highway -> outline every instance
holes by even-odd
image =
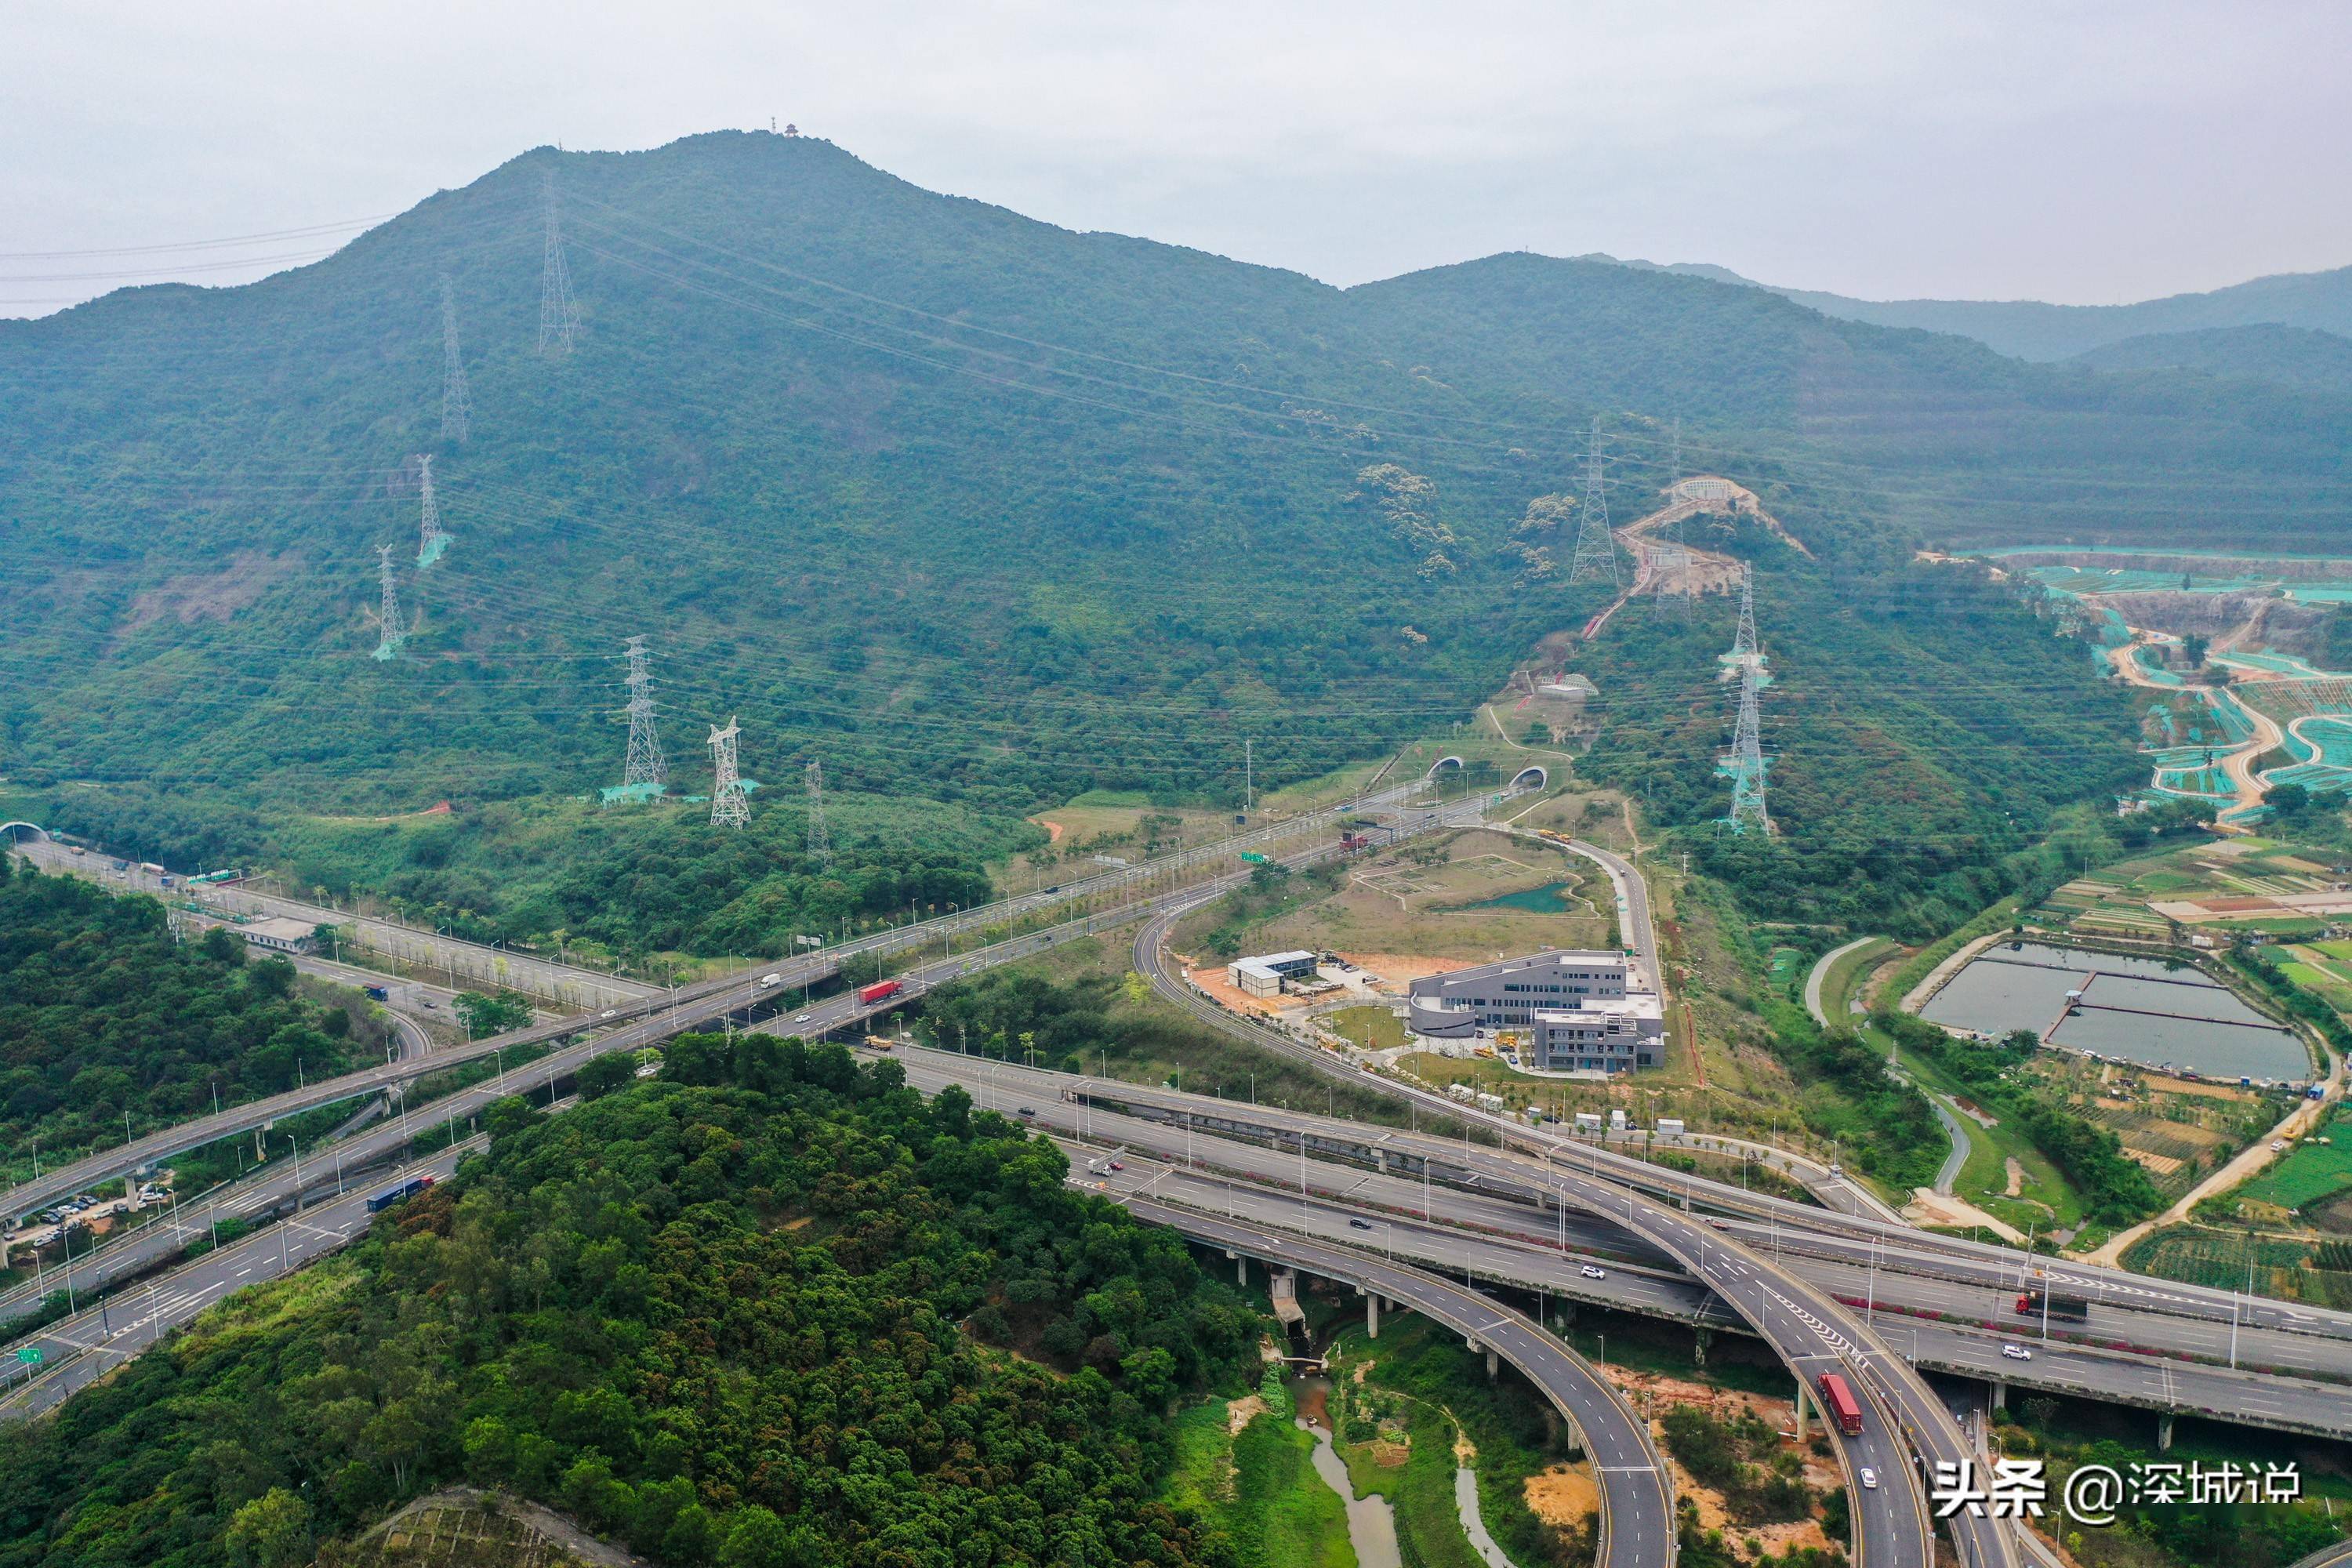
[[[2020,1254],[1981,1272],[1927,1250],[1908,1254],[1765,1221],[1716,1215],[1708,1226],[1742,1242],[1853,1309],[1867,1305],[1900,1326],[1905,1316],[1951,1319],[1950,1331],[1982,1344],[1965,1359],[1969,1367],[2000,1366],[1999,1344],[2020,1342],[2036,1349],[2036,1362],[2002,1367],[2018,1384],[2061,1383],[2046,1350],[2095,1346],[2119,1367],[2137,1367],[2128,1379],[2111,1368],[2118,1399],[2160,1408],[2208,1407],[2223,1415],[2270,1388],[2255,1373],[2352,1380],[2352,1348],[2338,1339],[2214,1321],[2174,1310],[2168,1286],[2121,1276],[2093,1300],[2091,1323],[2075,1329],[2013,1316]],[[912,1076],[941,1075],[980,1085],[999,1102],[1015,1095],[1042,1112],[1065,1092],[1079,1093],[1097,1131],[1115,1124],[1139,1147],[1177,1150],[1190,1124],[1204,1150],[1213,1137],[1234,1168],[1289,1185],[1298,1178],[1291,1150],[1305,1137],[1318,1182],[1400,1212],[1427,1211],[1478,1230],[1549,1238],[1567,1234],[1535,1207],[1554,1172],[1518,1155],[1446,1138],[1135,1085],[971,1061],[948,1053],[915,1051],[906,1057]],[[2304,1429],[2352,1437],[2352,1405],[2340,1384],[2305,1384],[2289,1413]],[[1587,1244],[1654,1265],[1669,1261],[1668,1254],[1637,1246],[1604,1215],[1582,1233]],[[1722,1192],[1677,1173],[1651,1166],[1664,1197],[1702,1207],[1721,1206]],[[2240,1370],[2188,1362],[2224,1363],[2234,1348]],[[1111,1122],[1114,1107],[1141,1113]],[[1236,1141],[1255,1132],[1273,1148]],[[2183,1391],[2193,1387],[2210,1396],[2191,1402]],[[2149,1363],[2174,1357],[2160,1373]]]
[[[1395,1263],[1362,1252],[1147,1194],[1130,1185],[1108,1193],[1140,1218],[1167,1226],[1198,1243],[1341,1281],[1409,1307],[1463,1335],[1474,1349],[1490,1351],[1519,1371],[1570,1420],[1591,1461],[1601,1502],[1601,1563],[1606,1568],[1654,1568],[1675,1562],[1676,1546],[1671,1483],[1664,1460],[1650,1438],[1648,1426],[1608,1381],[1556,1336],[1515,1310],[1431,1271]]]
[[[486,1058],[498,1062],[506,1048],[559,1038],[585,1026],[595,1032],[545,1057],[436,1100],[415,1119],[423,1125],[477,1115],[482,1107],[503,1095],[548,1090],[593,1056],[652,1047],[680,1032],[739,1011],[749,1015],[782,1000],[803,973],[789,961],[772,970],[784,979],[772,988],[753,974],[626,1003],[596,1020],[563,1019],[368,1069],[184,1123],[47,1173],[41,1182],[23,1184],[7,1195],[9,1212],[19,1214],[184,1150],[248,1131],[304,1110],[385,1092],[396,1099],[414,1078]],[[1128,910],[1088,916],[920,964],[900,973],[901,992],[868,1008],[847,993],[777,1015],[761,1026],[772,1032],[821,1034],[906,1005],[930,986],[1114,927],[1171,900],[1196,897],[1189,888]],[[71,1284],[76,1292],[133,1276],[178,1248],[169,1229],[150,1225],[74,1261]],[[408,1142],[410,1119],[404,1114],[321,1150],[314,1149],[304,1191],[320,1189],[330,1168],[346,1164],[355,1169],[387,1159]],[[236,1217],[277,1206],[296,1190],[295,1163],[248,1179],[220,1202]],[[1475,799],[1434,810],[1401,813],[1401,835],[1456,822],[1484,805]],[[0,1314],[22,1311],[66,1281],[47,1276],[0,1295]],[[1219,894],[1239,884],[1249,872],[1230,870],[1210,884]],[[1295,856],[1292,863],[1305,863],[1336,851],[1336,840]]]
[[[380,1182],[310,1210],[301,1216],[205,1254],[148,1282],[127,1296],[88,1308],[16,1343],[39,1350],[43,1364],[25,1376],[0,1396],[0,1417],[24,1419],[43,1414],[226,1296],[249,1285],[261,1283],[334,1251],[365,1230],[372,1218],[365,1208],[369,1196],[417,1175],[446,1179],[464,1154],[485,1146],[478,1137],[419,1161]]]
[[[1799,1369],[1843,1363],[1873,1408],[1894,1420],[1874,1421],[1864,1441],[1898,1426],[1932,1459],[1957,1458],[1967,1452],[1957,1427],[1907,1367],[1875,1335],[1878,1329],[1908,1341],[1922,1360],[1940,1357],[1990,1375],[2007,1371],[1994,1344],[1973,1344],[1957,1332],[1908,1321],[1889,1324],[1885,1304],[1902,1291],[1875,1289],[1885,1270],[1937,1278],[1982,1290],[2014,1279],[2016,1254],[1928,1237],[1861,1215],[1834,1215],[1682,1177],[1619,1154],[1481,1115],[1412,1086],[1357,1072],[1343,1058],[1213,1006],[1168,976],[1159,960],[1167,929],[1181,913],[1220,895],[1241,879],[1237,872],[1200,886],[1178,889],[1117,914],[1147,919],[1137,942],[1138,967],[1171,995],[1228,1030],[1350,1081],[1375,1085],[1450,1119],[1488,1126],[1518,1153],[1463,1148],[1464,1160],[1497,1183],[1538,1184],[1555,1199],[1612,1220],[1701,1279]],[[2241,1304],[2225,1292],[2124,1283],[2068,1265],[2051,1265],[2049,1276],[2060,1289],[2077,1288],[2144,1313],[2163,1312],[2234,1327],[2233,1339],[2271,1329],[2315,1340],[2349,1338],[2344,1315],[2313,1313],[2278,1304]],[[2163,1409],[2185,1408],[2175,1385],[2184,1379],[2226,1373],[2121,1356],[2103,1361],[2085,1350],[2043,1346],[2027,1383],[2080,1373],[2096,1397],[2139,1396]],[[722,981],[593,1022],[610,1030],[603,1038],[567,1047],[580,1058],[674,1033],[688,1013],[708,1017],[765,999]],[[1886,1479],[1902,1479],[1907,1509],[1885,1497],[1858,1515],[1869,1559],[1907,1561],[1927,1536],[1910,1467],[1848,1457],[1849,1465],[1868,1462]],[[1620,889],[1621,921],[1638,964],[1658,972],[1645,892],[1631,867],[1601,859]],[[912,995],[936,981],[1064,940],[1082,922],[920,967],[908,975]],[[1823,1268],[1866,1261],[1875,1311],[1867,1325],[1836,1299],[1836,1287],[1797,1273],[1790,1254],[1809,1255]],[[813,1034],[853,1021],[858,1010],[844,997],[763,1026]],[[1653,1194],[1670,1197],[1696,1186],[1707,1206],[1728,1209],[1749,1227],[1741,1232],[1680,1215]],[[1964,1552],[1970,1563],[2008,1563],[2011,1543],[1960,1521]],[[1409,829],[1471,825],[1483,801],[1407,816]],[[2128,1382],[2124,1369],[2156,1379],[2162,1386],[2108,1395],[2101,1387]],[[1759,1223],[1780,1247],[1775,1264],[1765,1259],[1754,1234]],[[1333,1123],[1339,1136],[1360,1142],[1379,1131]],[[70,1191],[97,1178],[78,1173],[58,1186]],[[2242,1405],[2254,1418],[2278,1417],[2257,1403]],[[552,1057],[532,1069],[559,1071],[567,1065]],[[657,1019],[627,1016],[658,1009],[670,1015]],[[478,1058],[492,1043],[465,1048]]]
[[[1649,1198],[1570,1169],[1529,1167],[1521,1163],[1507,1173],[1524,1181],[1532,1174],[1548,1183],[1557,1198],[1618,1223],[1708,1285],[1728,1308],[1770,1344],[1808,1388],[1825,1372],[1842,1369],[1876,1414],[1858,1436],[1831,1433],[1850,1479],[1866,1466],[1882,1478],[1879,1489],[1852,1488],[1862,1561],[1925,1564],[1931,1556],[1925,1488],[1903,1447],[1906,1436],[1933,1460],[1965,1457],[1965,1438],[1917,1374],[1884,1352],[1829,1296],[1774,1268],[1738,1242]],[[1077,1079],[997,1064],[981,1064],[982,1106],[1004,1110],[1003,1083],[1015,1083],[1034,1097],[1010,1107],[1013,1114],[1035,1121],[1051,1106],[1070,1107],[1050,1085],[1058,1078],[1077,1094]],[[1973,1527],[1985,1522],[1962,1521],[1963,1552],[1972,1568],[2013,1563],[2013,1545],[2003,1532]],[[950,1072],[963,1058],[925,1052],[925,1068]],[[1307,1164],[1307,1126],[1298,1121],[1299,1163]],[[1328,1120],[1325,1125],[1360,1138],[1367,1131]],[[1266,1108],[1223,1107],[1227,1115],[1256,1115]],[[1061,1109],[1056,1119],[1066,1126],[1073,1111]],[[1465,1159],[1481,1158],[1465,1144]]]
[[[951,958],[958,934],[1024,917],[1097,894],[1132,893],[1231,856],[1232,847],[1331,831],[1347,816],[1385,814],[1393,837],[1475,823],[1491,797],[1475,795],[1444,805],[1413,804],[1416,781],[1168,857],[924,922],[885,930],[821,952],[775,961],[744,973],[620,1000],[603,1009],[450,1047],[425,1059],[402,1059],[177,1123],[57,1168],[0,1194],[0,1218],[14,1219],[108,1180],[152,1166],[170,1156],[321,1106],[373,1096],[426,1073],[499,1054],[500,1050],[601,1029],[602,1035],[558,1053],[566,1068],[606,1049],[635,1048],[742,1011],[750,1016],[782,1001],[788,993],[832,978],[850,955],[919,952],[939,942]],[[1154,893],[1050,928],[1058,941],[1153,912],[1173,900],[1222,896],[1247,875],[1227,870],[1201,884]],[[9,846],[36,863],[105,882],[108,860],[41,839]],[[1285,858],[1289,864],[1310,863],[1338,851],[1336,837]],[[995,960],[1022,954],[1034,932],[982,949]],[[341,911],[313,908],[321,920],[349,921]],[[772,988],[761,983],[762,973],[780,977]]]
[[[1695,1188],[1711,1206],[1808,1237],[1807,1246],[1835,1248],[1855,1261],[1875,1253],[1885,1266],[1927,1271],[1990,1287],[1998,1279],[2016,1280],[2021,1255],[2016,1248],[1922,1232],[1885,1215],[1884,1205],[1840,1178],[1835,1184],[1807,1183],[1821,1208],[1744,1190],[1721,1180],[1682,1176],[1621,1152],[1594,1149],[1591,1139],[1554,1132],[1476,1110],[1394,1076],[1366,1071],[1340,1054],[1224,1008],[1198,994],[1170,970],[1165,952],[1167,931],[1187,909],[1171,906],[1146,921],[1135,939],[1133,963],[1159,994],[1211,1026],[1338,1079],[1411,1102],[1433,1118],[1478,1126],[1498,1142],[1540,1161],[1572,1152],[1604,1176],[1674,1199]],[[2352,1314],[2137,1276],[2117,1268],[2045,1257],[2033,1263],[2032,1281],[2060,1291],[2194,1317],[2222,1326],[2253,1327],[2352,1342]],[[1675,1142],[1692,1149],[1736,1148],[1739,1141],[1694,1133]]]
[[[1866,1465],[1883,1479],[1877,1490],[1853,1489],[1861,1557],[1868,1563],[1927,1563],[1930,1554],[1925,1485],[1897,1439],[1906,1436],[1927,1463],[1965,1458],[1969,1451],[1964,1435],[1917,1374],[1894,1356],[1838,1301],[1699,1223],[1645,1195],[1552,1163],[1543,1167],[1555,1197],[1615,1221],[1622,1205],[1624,1226],[1704,1281],[1778,1352],[1795,1375],[1810,1386],[1825,1371],[1843,1370],[1858,1394],[1879,1412],[1859,1437],[1836,1436],[1849,1477]],[[1465,1120],[1458,1103],[1382,1075],[1358,1074],[1340,1057],[1255,1024],[1247,1031],[1284,1055],[1410,1099],[1439,1116]],[[1183,910],[1173,908],[1149,920],[1135,940],[1135,966],[1164,994],[1236,1035],[1235,1016],[1195,995],[1168,974],[1162,955],[1167,931]],[[1599,861],[1627,884],[1622,926],[1638,963],[1657,973],[1654,927],[1639,877],[1617,857]],[[1952,1522],[1969,1568],[2011,1568],[2015,1543],[1986,1521],[1961,1517]],[[1573,1145],[1549,1139],[1539,1155],[1570,1152]],[[1656,1168],[1623,1160],[1654,1182]],[[1527,1170],[1507,1173],[1525,1181]]]

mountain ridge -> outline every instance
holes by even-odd
[[[2263,275],[2234,285],[2114,305],[2064,305],[2030,300],[1979,300],[1923,298],[1883,301],[1756,280],[1712,263],[1654,263],[1592,253],[1590,258],[1639,269],[1694,276],[1775,293],[1832,316],[1890,328],[1910,328],[1969,337],[2010,356],[2042,363],[2073,359],[2128,338],[2243,326],[2272,325],[2297,327],[2352,339],[2352,266],[2312,272]]]

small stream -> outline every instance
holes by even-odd
[[[1455,1500],[1462,1526],[1470,1543],[1488,1568],[1515,1568],[1513,1562],[1494,1540],[1485,1527],[1479,1503],[1475,1471],[1468,1467],[1457,1467],[1454,1481]]]
[[[1315,1445],[1311,1461],[1318,1476],[1339,1495],[1345,1508],[1349,1537],[1360,1568],[1403,1568],[1391,1504],[1377,1494],[1357,1499],[1344,1462],[1335,1451],[1327,1414],[1320,1425],[1302,1415],[1295,1423],[1312,1436]],[[1329,1384],[1323,1377],[1310,1376],[1295,1379],[1292,1386],[1302,1409],[1327,1412]]]

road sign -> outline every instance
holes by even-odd
[[[27,1346],[19,1349],[16,1352],[16,1359],[21,1363],[33,1365],[38,1365],[44,1359],[44,1352],[37,1347]]]

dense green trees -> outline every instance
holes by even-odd
[[[1730,647],[1735,605],[1718,598],[1687,619],[1672,605],[1636,600],[1581,657],[1602,688],[1604,720],[1587,764],[1597,775],[1638,795],[1654,819],[1685,827],[1695,866],[1730,884],[1755,913],[1921,939],[1958,925],[2017,886],[2033,868],[2022,853],[2049,831],[2061,806],[2143,784],[2147,768],[2131,752],[2131,704],[2094,673],[2079,642],[2058,635],[2039,602],[1968,565],[1917,565],[1886,552],[1864,514],[1810,509],[1783,517],[1824,559],[1810,562],[1748,528],[1720,542],[1756,559],[1757,611],[1772,679],[1762,701],[1772,837],[1731,835],[1711,826],[1728,810],[1729,784],[1714,765],[1728,738],[1736,690],[1721,679],[1717,655]]]
[[[491,1151],[444,1186],[388,1213],[349,1255],[208,1321],[68,1404],[52,1422],[0,1432],[0,1564],[181,1568],[242,1552],[257,1563],[302,1529],[341,1534],[404,1496],[459,1477],[520,1489],[668,1564],[809,1568],[846,1561],[894,1568],[970,1563],[1223,1563],[1223,1547],[1155,1500],[1167,1459],[1163,1419],[1180,1392],[1245,1369],[1255,1318],[1227,1288],[1206,1281],[1180,1241],[1066,1185],[1064,1158],[952,1089],[927,1104],[892,1062],[859,1068],[845,1050],[757,1037],[680,1038],[661,1080],[610,1093],[552,1120],[499,1107]]]
[[[215,928],[195,942],[177,943],[167,931],[163,906],[145,897],[114,897],[77,878],[40,875],[9,857],[0,857],[0,1141],[20,1152],[37,1137],[52,1160],[87,1142],[122,1141],[127,1111],[140,1131],[210,1110],[215,1089],[223,1102],[293,1089],[302,1075],[316,1079],[358,1064],[347,1011],[319,1006],[295,994],[295,968],[281,957],[248,962],[246,945],[230,928]]]

